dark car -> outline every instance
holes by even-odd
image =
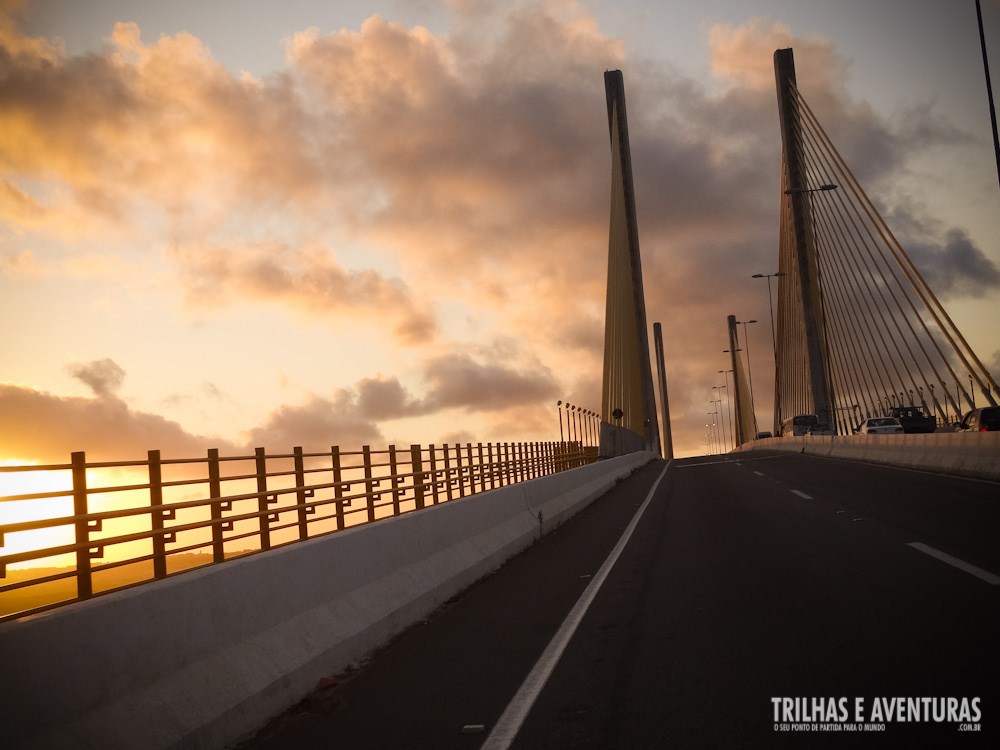
[[[936,429],[936,419],[925,412],[923,407],[912,405],[891,408],[884,416],[898,419],[904,433],[933,433]]]
[[[1000,406],[978,408],[967,413],[958,427],[958,431],[986,432],[991,431],[1000,431]]]

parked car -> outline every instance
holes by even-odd
[[[985,432],[992,431],[1000,431],[1000,406],[994,406],[974,409],[966,414],[957,428],[958,431]]]
[[[855,432],[861,434],[900,434],[904,433],[904,429],[897,418],[891,417],[876,417],[866,419]]]
[[[922,407],[914,405],[891,408],[885,416],[897,418],[905,433],[933,433],[936,429],[936,419],[932,416],[926,414]]]
[[[756,433],[756,439],[764,439],[773,437],[771,431],[762,431]]]

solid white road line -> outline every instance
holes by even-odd
[[[792,493],[804,499],[809,500],[814,499],[809,495],[807,494],[797,490],[791,490]]]
[[[906,544],[913,548],[974,576],[992,585],[1000,585],[1000,577],[990,572],[922,543],[916,542],[911,542]]]
[[[671,463],[670,460],[652,486],[645,500],[636,512],[617,544],[563,622],[499,719],[482,746],[482,750],[505,750],[510,747],[526,717],[555,667],[563,652],[597,593],[627,544]]]

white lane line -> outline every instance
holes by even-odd
[[[765,474],[759,471],[754,471],[755,474],[759,476],[765,476]]]
[[[916,542],[911,542],[906,544],[913,548],[974,576],[994,586],[1000,585],[1000,577],[992,573],[953,556],[922,543]]]
[[[482,746],[482,750],[508,750],[526,717],[555,667],[563,652],[597,593],[627,544],[671,463],[670,460],[652,486],[645,500],[636,512],[622,536],[601,567],[571,610],[499,719]]]
[[[804,499],[809,500],[814,499],[809,495],[807,494],[797,490],[791,490],[792,493]]]

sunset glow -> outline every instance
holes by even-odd
[[[0,170],[0,297],[5,323],[0,339],[0,459],[63,463],[81,449],[93,460],[141,460],[150,448],[178,457],[201,457],[209,447],[230,451],[492,440],[552,439],[558,435],[557,400],[599,408],[610,171],[602,71],[621,68],[627,89],[648,317],[663,324],[675,449],[680,457],[705,451],[703,403],[722,382],[727,314],[767,321],[767,291],[750,275],[774,271],[777,260],[779,137],[771,55],[776,48],[794,47],[800,86],[868,191],[988,367],[1000,372],[1000,345],[992,322],[1000,293],[1000,220],[974,9],[901,2],[845,3],[851,11],[833,19],[825,2],[744,4],[712,0],[691,9],[636,2],[605,8],[589,2],[298,4],[284,14],[235,3],[104,3],[88,10],[57,0],[0,2]],[[749,330],[758,416],[768,423],[773,390],[770,331],[759,325]],[[1000,4],[984,2],[988,42],[999,41]]]

